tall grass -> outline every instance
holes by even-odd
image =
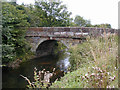
[[[71,65],[70,70],[73,71],[69,73],[62,78],[61,81],[57,81],[50,87],[68,88],[72,88],[76,87],[83,88],[103,88],[118,87],[118,36],[116,35],[107,34],[109,35],[104,34],[103,37],[99,37],[95,38],[91,37],[88,37],[86,42],[82,43],[82,44],[71,47],[69,51],[70,51],[71,55],[70,60]]]
[[[103,67],[101,66],[105,66],[109,69],[107,70],[111,70],[116,67],[117,68],[118,66],[117,61],[118,63],[117,57],[118,59],[118,37],[115,35],[109,35],[111,34],[107,35],[105,33],[104,37],[92,38],[88,37],[86,42],[83,43],[79,45],[73,46],[71,47],[69,51],[70,51],[71,55],[70,59],[71,67],[72,65],[71,69],[74,70],[78,69],[79,67],[83,67],[85,63],[88,63],[93,62],[98,66]]]

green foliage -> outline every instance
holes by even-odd
[[[93,25],[93,27],[106,28],[112,28],[110,24],[95,24],[97,25]]]
[[[80,45],[75,45],[75,46],[70,48],[69,50],[70,54],[70,60],[69,60],[72,67],[70,67],[71,70],[75,70],[79,68],[80,67],[84,67],[84,63],[89,63],[87,62],[93,61],[93,56],[89,53],[91,53],[90,50],[91,49],[87,47],[89,47],[89,43],[87,42],[83,42],[85,43],[81,43]]]
[[[28,14],[29,18],[29,20],[28,18],[30,24],[32,25],[30,26],[37,27],[35,26],[44,27],[50,27],[65,26],[69,26],[70,24],[70,17],[71,13],[68,12],[66,7],[64,4],[63,6],[61,1],[57,1],[43,0],[36,0],[35,3],[35,4],[33,7],[32,5],[26,6],[30,9],[26,12]]]
[[[54,55],[56,55],[60,52],[63,52],[64,53],[67,47],[62,43],[57,41],[57,43],[55,47],[54,48]]]
[[[27,17],[27,15],[23,14],[23,11],[17,9],[16,6],[13,5],[5,2],[3,3],[2,4],[2,18],[3,16],[2,21],[3,21],[2,24],[3,25],[2,32],[2,41],[3,47],[2,54],[3,54],[2,56],[3,64],[6,63],[11,62],[9,61],[13,61],[17,58],[22,57],[22,58],[19,59],[22,59],[23,57],[23,55],[25,55],[25,52],[26,54],[28,50],[29,52],[29,48],[26,48],[26,45],[28,45],[26,42],[24,37],[25,37],[26,28],[22,28],[22,27],[26,27],[30,25],[29,24],[26,19]]]
[[[100,24],[92,25],[90,20],[87,20],[82,17],[78,15],[77,15],[73,21],[71,18],[70,22],[70,26],[84,27],[92,27],[105,28],[112,28],[111,25],[106,23],[107,24]]]
[[[76,70],[78,68],[83,66],[85,64],[83,63],[88,63],[95,60],[96,62],[97,60],[97,64],[98,62],[100,66],[102,64],[100,64],[103,60],[103,63],[105,59],[107,64],[111,64],[114,63],[114,65],[115,65],[116,60],[117,56],[117,52],[116,49],[117,51],[118,38],[117,36],[111,35],[104,35],[104,37],[100,37],[96,39],[92,38],[88,38],[86,42],[80,44],[70,48],[69,52],[71,53],[70,61],[71,65],[72,65],[71,70]],[[115,66],[112,66],[112,65],[108,67],[114,68]]]
[[[75,26],[84,27],[91,27],[92,26],[90,21],[88,20],[86,20],[82,17],[78,15],[77,15],[74,20]]]
[[[6,2],[2,3],[2,16],[3,14],[2,19],[3,27],[11,26],[18,27],[16,28],[20,27],[24,27],[29,25],[29,24],[26,19],[27,15],[23,14],[22,11],[16,9],[16,7],[8,3],[4,3]]]
[[[13,61],[15,58],[14,47],[12,47],[8,45],[3,45],[2,48],[2,52],[3,54],[2,55],[3,63],[8,63],[6,62]]]

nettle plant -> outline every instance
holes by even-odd
[[[88,83],[89,83],[90,86],[87,87],[96,88],[112,88],[110,86],[111,82],[115,80],[116,77],[114,76],[109,72],[106,71],[108,70],[104,70],[98,67],[92,67],[91,72],[90,71],[83,76],[82,76],[81,80],[82,78],[82,82],[83,80],[86,81]]]

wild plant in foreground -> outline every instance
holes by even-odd
[[[102,67],[102,65],[105,65],[106,66],[108,71],[112,71],[116,66],[117,69],[118,65],[118,40],[117,42],[118,38],[118,37],[114,35],[110,35],[106,36],[105,34],[105,37],[100,37],[96,39],[89,40],[90,45],[89,43],[89,45],[91,53],[93,57],[94,61],[97,66]]]
[[[91,71],[90,71],[83,76],[82,77],[82,82],[84,80],[85,81],[90,84],[88,84],[89,86],[87,87],[96,88],[110,88],[110,86],[111,82],[115,80],[116,78],[116,76],[114,76],[109,72],[105,71],[107,70],[100,69],[102,68],[95,66],[97,67],[92,67]],[[114,86],[113,87],[114,89]]]
[[[115,87],[113,86],[117,87],[119,86],[115,85],[119,81],[114,78],[118,78],[117,72],[118,74],[118,39],[117,35],[107,34],[109,35],[103,34],[103,37],[99,37],[95,38],[91,37],[88,37],[86,42],[82,43],[83,44],[77,45],[72,47],[70,52],[71,52],[70,62],[73,63],[73,66],[71,65],[73,69],[74,70],[79,69],[85,66],[87,67],[88,66],[89,68],[89,63],[93,63],[92,64],[94,68],[94,66],[99,69],[89,69],[89,72],[81,78],[85,77],[83,81],[84,83],[83,87],[87,87],[92,88],[90,87],[100,88]],[[87,68],[86,69],[87,71]]]
[[[48,72],[50,71],[45,71],[45,69],[41,70],[43,71],[38,71],[38,73],[36,68],[34,68],[34,82],[31,82],[28,78],[23,76],[24,75],[19,75],[22,76],[28,83],[27,87],[30,88],[47,88],[51,85],[50,80],[55,74],[54,72],[55,70],[55,68],[54,68],[52,73]]]
[[[109,88],[111,83],[115,80],[115,77],[117,77],[116,73],[112,73],[115,72],[117,72],[118,62],[118,47],[117,36],[113,35],[106,35],[105,33],[104,37],[100,37],[96,39],[90,40],[90,44],[89,45],[92,56],[93,56],[94,64],[97,67],[93,67],[93,71],[92,69],[91,74],[89,73],[85,75],[85,77],[90,86],[97,88]]]

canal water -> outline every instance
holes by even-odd
[[[19,75],[22,75],[29,78],[32,82],[33,80],[33,74],[35,73],[33,73],[35,66],[38,70],[42,70],[45,69],[51,72],[54,69],[52,68],[56,68],[56,72],[58,73],[58,78],[59,78],[61,74],[60,73],[64,72],[62,71],[67,72],[67,68],[70,66],[69,57],[69,53],[60,53],[60,54],[53,56],[54,55],[49,55],[44,57],[32,59],[27,61],[28,62],[21,63],[20,67],[16,68],[18,69],[7,68],[3,68],[2,77],[3,81],[2,84],[3,88],[25,88],[27,84],[27,81],[24,81],[26,80]]]

